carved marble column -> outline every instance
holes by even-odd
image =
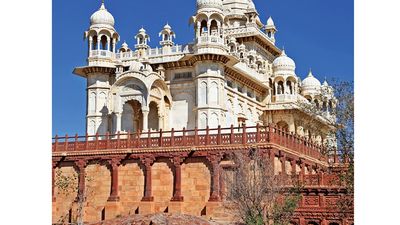
[[[111,41],[109,37],[107,37],[107,51],[110,51],[110,43]]]
[[[77,202],[81,199],[79,198],[84,198],[85,192],[85,176],[86,176],[85,172],[85,168],[87,164],[86,160],[82,160],[80,159],[76,161],[75,160],[75,164],[78,170],[78,194],[75,200]]]
[[[112,159],[108,161],[110,167],[111,173],[111,191],[108,201],[119,201],[118,184],[118,167],[120,164],[120,159]]]
[[[155,159],[150,157],[144,157],[140,159],[144,167],[145,179],[145,191],[144,196],[142,199],[142,201],[153,201],[154,199],[154,197],[152,195],[152,170],[151,172],[152,165]]]
[[[116,53],[116,48],[115,50],[116,46],[116,39],[115,38],[111,39],[113,40],[112,43],[112,47],[113,53]]]
[[[220,167],[219,162],[221,161],[222,157],[221,155],[210,155],[206,157],[209,161],[211,165],[212,169],[212,181],[211,194],[209,200],[210,201],[219,201],[221,200],[220,195],[220,186],[219,188],[220,180]]]
[[[97,37],[97,49],[95,50],[100,50],[100,44],[101,40],[100,37]]]
[[[91,35],[89,38],[89,40],[88,45],[89,43],[88,52],[88,56],[90,57],[91,56],[91,52],[93,48],[93,39]]]
[[[171,201],[183,201],[183,197],[181,191],[181,163],[182,163],[184,159],[180,157],[174,157],[172,160],[174,167],[174,193],[172,198]]]
[[[149,130],[148,127],[148,117],[149,111],[147,110],[142,110],[143,118],[143,131],[147,131]]]
[[[115,114],[116,116],[116,132],[117,134],[120,130],[121,132],[122,117],[121,113],[117,113]]]

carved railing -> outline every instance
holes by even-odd
[[[207,44],[211,43],[224,45],[224,39],[219,37],[220,36],[212,35],[203,35],[205,36],[201,36],[197,38],[197,43],[200,44],[205,43]]]
[[[283,180],[286,186],[287,185],[292,186],[292,185],[297,184],[302,185],[306,187],[322,186],[337,187],[341,187],[345,185],[344,181],[340,179],[340,174],[338,173],[326,173],[321,172],[321,173],[310,174],[306,174],[302,175],[299,173],[295,175],[291,174],[286,175],[286,179]],[[278,175],[281,176],[282,174]]]
[[[96,57],[111,58],[115,58],[115,53],[112,52],[108,50],[91,50],[90,53],[90,57]]]
[[[282,130],[275,126],[262,126],[259,125],[250,127],[237,127],[221,128],[219,125],[218,128],[212,128],[188,130],[178,130],[162,131],[164,130],[133,133],[123,133],[99,135],[69,136],[60,137],[56,135],[53,139],[52,152],[64,152],[90,150],[94,150],[144,148],[177,147],[230,145],[242,145],[262,143],[266,143],[275,144],[295,151],[310,157],[323,160],[327,159],[323,152],[323,147],[304,138],[289,132]]]

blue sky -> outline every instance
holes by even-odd
[[[314,75],[321,80],[335,78],[342,80],[353,80],[354,68],[353,58],[354,54],[354,37],[353,0],[324,1],[320,0],[254,0],[263,23],[265,23],[268,17],[272,16],[279,32],[276,35],[276,45],[281,48],[284,46],[287,54],[295,60],[297,67],[296,72],[303,80],[311,67]],[[53,35],[53,61],[52,134],[64,135],[69,134],[85,134],[86,99],[86,80],[82,78],[72,74],[73,68],[86,65],[87,49],[87,44],[83,39],[83,33],[89,26],[89,18],[100,6],[102,0],[71,0],[65,1],[53,0],[53,19],[52,23]],[[134,37],[138,30],[143,26],[151,38],[150,47],[156,47],[159,41],[158,33],[167,22],[171,25],[177,36],[175,42],[179,44],[191,42],[194,36],[193,28],[189,24],[189,19],[195,12],[196,0],[149,0],[145,1],[129,0],[105,0],[106,7],[113,15],[115,19],[115,27],[121,38],[118,48],[125,40],[130,47],[134,46]]]

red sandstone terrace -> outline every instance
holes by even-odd
[[[293,224],[303,224],[307,221],[327,221],[343,221],[338,224],[349,224],[352,219],[350,212],[338,212],[334,205],[347,192],[337,174],[329,171],[327,157],[320,153],[321,147],[279,129],[273,125],[268,126],[219,128],[215,129],[148,132],[140,134],[130,134],[85,136],[83,141],[79,136],[73,137],[74,142],[68,141],[69,137],[55,138],[53,146],[53,215],[56,220],[67,213],[73,219],[74,211],[67,208],[76,208],[76,192],[69,196],[59,196],[54,187],[54,177],[58,169],[67,174],[77,174],[78,180],[76,184],[78,192],[86,188],[95,189],[93,199],[88,202],[86,207],[85,221],[94,222],[130,214],[138,214],[142,215],[161,212],[189,214],[222,221],[229,221],[234,218],[222,208],[225,186],[222,178],[224,169],[231,167],[224,157],[233,151],[240,151],[252,148],[259,148],[263,153],[264,157],[273,160],[278,174],[294,175],[306,185],[302,193],[303,197],[293,219]],[[93,181],[85,181],[85,176],[92,177]],[[333,157],[337,163],[338,157]]]

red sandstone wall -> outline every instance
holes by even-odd
[[[152,167],[152,191],[154,199],[154,208],[155,212],[163,212],[168,206],[171,199],[173,195],[173,174],[169,166],[168,166],[170,162],[166,160],[160,160],[154,163]]]
[[[106,166],[102,166],[98,164],[91,164],[86,167],[86,172],[88,181],[86,182],[87,200],[87,204],[85,208],[85,214],[84,221],[101,221],[101,213],[105,206],[106,206],[107,200],[110,195],[111,187],[111,181],[110,183],[111,177],[110,170]]]
[[[76,171],[72,166],[67,164],[67,165],[55,169],[57,175],[57,171],[61,171],[63,176],[66,176],[72,178],[72,177],[76,177],[76,179],[70,184],[71,188],[69,193],[61,193],[61,189],[60,191],[57,187],[55,187],[54,192],[56,196],[56,200],[53,204],[52,221],[55,222],[59,221],[62,217],[65,217],[68,221],[68,214],[71,207],[77,195],[78,180],[77,177],[78,175]]]
[[[197,160],[191,159],[182,165],[182,194],[184,198],[183,209],[183,213],[200,216],[200,212],[206,205],[210,196],[210,186],[211,180],[210,171],[206,165],[203,160]]]
[[[130,160],[119,166],[119,192],[121,207],[121,215],[134,214],[134,212],[139,206],[139,204],[143,196],[144,190],[144,176],[143,171],[141,168],[138,160]]]
[[[209,202],[211,183],[211,174],[205,158],[189,158],[181,165],[182,177],[181,189],[184,202],[170,202],[173,194],[174,174],[171,169],[172,163],[168,160],[159,159],[152,166],[152,195],[154,198],[154,202],[142,202],[141,200],[144,194],[144,184],[145,182],[143,169],[138,160],[128,160],[118,167],[118,171],[119,185],[118,186],[120,201],[114,202],[107,202],[111,189],[111,172],[107,166],[98,164],[89,164],[86,168],[87,179],[86,184],[88,195],[88,199],[85,209],[85,222],[99,222],[102,218],[102,212],[105,208],[106,219],[113,218],[118,215],[122,216],[135,213],[135,210],[139,207],[139,214],[146,213],[162,212],[168,207],[170,212],[180,212],[199,216],[205,207],[206,216],[215,219],[229,219],[230,214],[225,212],[220,202]],[[304,206],[298,212],[321,210],[322,205],[331,206],[335,205],[335,200],[339,196],[322,194],[318,195],[311,193],[304,197],[301,204]],[[53,204],[53,222],[57,222],[63,215],[67,215],[77,194],[77,188],[67,195],[61,195],[55,187],[55,194],[56,200]],[[69,176],[78,175],[72,164],[62,164],[60,168],[56,168],[56,171],[61,170],[65,176]],[[77,179],[73,184],[73,187],[78,187]],[[111,214],[112,206],[117,205]],[[314,218],[320,218],[316,214]]]

